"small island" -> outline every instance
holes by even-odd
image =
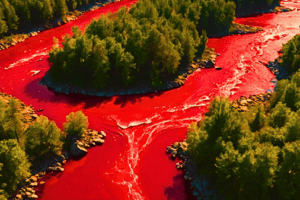
[[[191,1],[187,2],[175,1],[164,2],[160,1],[141,0],[129,9],[124,7],[114,14],[102,15],[99,20],[94,20],[86,28],[84,33],[77,27],[73,27],[73,36],[66,35],[61,47],[58,43],[58,39],[54,39],[55,44],[49,54],[49,60],[52,66],[40,83],[57,92],[64,93],[78,93],[87,95],[106,96],[137,94],[149,93],[179,87],[184,84],[185,78],[192,72],[201,67],[214,67],[215,52],[205,58],[204,54],[208,37],[227,35],[234,33],[240,34],[258,32],[262,28],[238,25],[234,22],[236,6],[232,1],[225,2],[224,0],[217,1],[216,5],[214,1]],[[272,2],[268,7],[273,7],[277,2]]]

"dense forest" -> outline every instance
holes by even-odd
[[[283,44],[282,48],[283,56],[282,54],[282,59],[280,62],[280,64],[291,72],[295,72],[299,70],[300,66],[300,35],[297,35],[295,36],[285,44]]]
[[[49,60],[52,64],[49,73],[56,81],[65,82],[84,87],[104,88],[109,85],[116,86],[143,83],[149,85],[156,86],[161,85],[164,77],[176,77],[176,72],[180,67],[192,61],[196,55],[201,57],[207,41],[206,30],[208,34],[228,32],[234,18],[235,7],[234,3],[223,0],[191,0],[187,1],[173,0],[168,0],[164,1],[158,0],[140,0],[136,5],[132,6],[129,11],[124,7],[118,11],[113,20],[110,16],[103,16],[98,20],[93,20],[86,29],[84,34],[76,27],[73,28],[73,36],[65,35],[62,49],[56,43],[51,51]]]
[[[300,194],[300,126],[300,70],[289,80],[285,79],[278,82],[277,89],[272,95],[269,104],[264,107],[263,104],[257,104],[247,112],[240,113],[233,107],[228,99],[222,98],[215,98],[210,104],[208,113],[201,122],[192,124],[188,132],[187,142],[189,143],[188,150],[194,161],[199,167],[199,174],[208,175],[212,181],[216,182],[219,193],[228,199],[298,199]]]
[[[35,23],[42,22],[46,22],[54,17],[59,17],[63,20],[65,20],[66,16],[69,12],[69,10],[73,10],[77,8],[80,4],[89,4],[90,0],[0,0],[0,36],[7,32],[9,30],[17,30],[20,25],[25,25],[29,22]],[[91,0],[92,1],[96,0]]]
[[[88,123],[87,117],[80,111],[76,113],[71,113],[66,117],[66,121],[63,126],[64,131],[62,131],[56,126],[55,122],[51,121],[45,116],[38,116],[33,123],[28,123],[28,122],[21,113],[22,109],[19,101],[15,99],[12,99],[7,103],[0,98],[0,184],[0,199],[6,199],[16,189],[17,185],[24,182],[25,178],[31,175],[31,161],[38,159],[42,159],[47,155],[51,154],[60,155],[64,144],[69,143],[67,135],[74,136],[82,136],[83,131],[87,129]]]
[[[25,25],[29,22],[33,23],[42,22],[46,22],[55,17],[60,17],[64,21],[69,11],[76,9],[78,5],[87,4],[94,0],[0,0],[0,36],[9,31],[18,29],[19,25]],[[226,0],[226,2],[233,1],[236,5],[237,11],[250,10],[263,10],[267,8],[272,7],[275,5],[279,5],[279,0]],[[206,15],[212,11],[215,13],[213,17],[222,17],[223,13],[222,8],[225,0],[224,1],[214,0],[202,0],[201,7],[207,12],[203,12],[203,15]],[[184,7],[188,8],[189,1],[187,1],[181,9],[185,9]],[[164,4],[167,2],[154,0],[152,1],[157,3]],[[208,18],[211,23],[212,18]],[[220,10],[218,12],[216,8]],[[217,25],[223,25],[221,23]],[[195,0],[191,0],[192,2]],[[210,9],[207,11],[205,10]]]

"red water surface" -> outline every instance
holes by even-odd
[[[286,42],[296,34],[300,33],[299,24],[300,12],[296,11],[300,4],[288,1],[281,4],[295,8],[294,12],[274,14],[266,14],[254,17],[236,19],[236,22],[264,27],[264,31],[255,34],[230,36],[221,38],[209,39],[208,46],[216,49],[221,55],[217,58],[216,65],[221,66],[223,70],[206,69],[199,70],[189,77],[184,86],[173,90],[142,95],[118,96],[108,98],[69,94],[57,94],[38,83],[50,67],[47,58],[47,54],[51,49],[53,36],[59,38],[67,33],[71,33],[71,27],[77,25],[82,29],[94,18],[109,11],[113,12],[122,6],[128,6],[136,2],[132,0],[124,0],[85,14],[77,20],[56,28],[42,32],[38,35],[4,51],[0,51],[0,91],[10,94],[33,106],[37,109],[43,108],[42,114],[53,120],[61,127],[66,115],[71,112],[81,110],[89,117],[90,128],[100,131],[104,130],[107,134],[106,142],[100,147],[91,148],[86,156],[82,159],[69,161],[64,166],[65,172],[49,177],[44,187],[39,188],[39,196],[46,200],[108,199],[193,199],[188,183],[184,180],[182,172],[176,170],[175,163],[165,152],[167,146],[186,137],[187,128],[191,122],[200,121],[210,100],[215,96],[224,95],[234,99],[243,95],[258,94],[274,87],[270,82],[275,77],[261,63],[277,58],[282,43]],[[32,76],[33,70],[42,70],[39,74]]]

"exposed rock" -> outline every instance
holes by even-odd
[[[31,176],[30,179],[30,181],[34,182],[38,182],[37,181],[38,178],[35,176]]]
[[[17,194],[15,198],[17,200],[21,200],[22,199],[22,195],[21,194]]]
[[[215,186],[208,178],[204,176],[200,176],[198,173],[198,167],[188,155],[187,148],[188,144],[184,141],[184,142],[177,143],[172,145],[174,148],[168,146],[167,148],[170,153],[172,152],[172,157],[176,156],[183,160],[177,163],[176,164],[176,168],[180,170],[184,170],[185,172],[184,178],[189,181],[190,181],[191,188],[193,191],[193,195],[197,197],[197,199],[222,199],[222,197],[217,194]]]
[[[87,152],[87,150],[83,147],[82,147],[75,143],[74,142],[71,146],[71,147],[70,151],[72,155],[76,157],[80,156],[84,156]]]
[[[223,68],[218,66],[217,66],[213,67],[217,70],[221,70]]]
[[[94,138],[93,141],[95,143],[99,145],[99,144],[103,144],[104,142],[104,140],[99,138]]]
[[[32,195],[27,195],[28,198],[37,199],[39,197],[35,194],[30,194]]]
[[[214,63],[210,58],[206,63],[206,67],[204,68],[210,68],[214,67]]]
[[[240,101],[240,105],[244,105],[248,103],[248,101],[244,99]]]
[[[91,146],[95,146],[96,144],[95,143],[91,141],[89,144]]]
[[[31,183],[30,184],[31,187],[36,187],[37,186],[37,182],[33,182]]]
[[[172,144],[173,148],[175,148],[175,149],[179,147],[179,143],[177,142],[176,141],[173,145]]]
[[[37,114],[32,114],[31,116],[34,120],[39,116]]]
[[[103,131],[100,132],[101,134],[102,135],[105,137],[106,137],[106,133]]]
[[[30,196],[31,194],[31,192],[25,192],[26,196]]]

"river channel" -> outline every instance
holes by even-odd
[[[58,94],[38,83],[49,69],[48,55],[53,43],[53,37],[61,38],[64,34],[71,33],[72,26],[78,26],[82,30],[92,19],[108,12],[113,12],[122,6],[129,6],[137,0],[126,0],[86,13],[78,19],[61,26],[42,32],[36,36],[0,52],[0,91],[15,96],[27,104],[33,105],[35,109],[44,109],[39,114],[45,115],[56,123],[61,128],[67,114],[80,110],[89,118],[89,128],[100,131],[104,130],[107,134],[106,142],[101,146],[91,148],[86,156],[79,160],[70,160],[64,166],[65,172],[49,177],[44,186],[38,190],[40,198],[45,200],[122,199],[132,199],[136,200],[145,199],[174,199],[178,200],[193,199],[189,187],[189,183],[185,180],[181,171],[177,171],[174,161],[166,153],[166,147],[174,142],[183,140],[186,136],[187,129],[190,123],[201,120],[207,109],[207,105],[214,96],[224,95],[233,100],[243,95],[247,96],[264,92],[268,89],[272,90],[275,86],[270,82],[275,76],[262,64],[277,58],[281,45],[289,40],[296,34],[300,34],[300,7],[300,1],[282,1],[281,5],[295,9],[288,13],[266,14],[243,18],[237,18],[234,22],[255,26],[261,26],[264,30],[255,34],[237,35],[209,39],[207,46],[214,48],[219,55],[215,63],[223,70],[207,69],[198,70],[188,77],[184,86],[173,90],[141,95],[137,95],[106,97],[97,97],[74,94]],[[36,70],[40,70],[39,74],[32,76]]]

